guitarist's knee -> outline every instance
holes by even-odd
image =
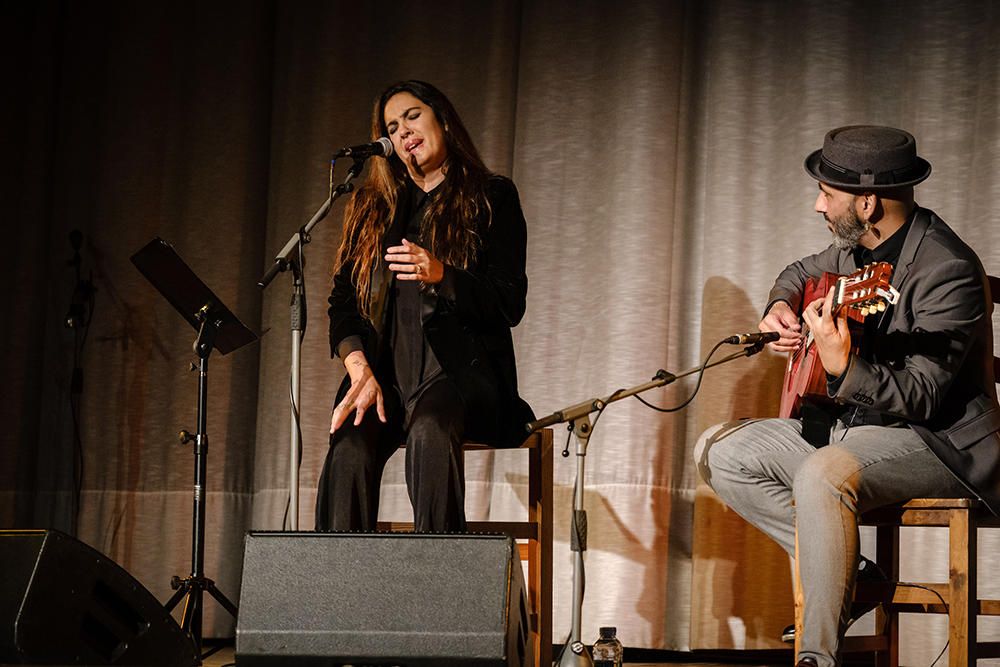
[[[744,459],[748,453],[742,432],[750,422],[743,420],[717,424],[705,430],[696,441],[693,454],[696,467],[702,479],[717,492],[716,484],[718,480],[740,475],[745,471]]]
[[[858,475],[861,465],[849,450],[840,447],[828,446],[817,451],[805,459],[795,475],[793,482],[793,491],[797,513],[825,512],[831,509],[846,509],[856,513]]]

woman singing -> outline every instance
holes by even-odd
[[[526,228],[516,189],[510,180],[488,172],[451,102],[439,91],[426,82],[408,81],[393,85],[378,97],[373,109],[372,138],[390,137],[395,154],[386,160],[372,159],[367,180],[345,209],[344,228],[329,305],[331,351],[343,361],[348,374],[338,392],[331,422],[330,447],[319,483],[317,503],[317,530],[375,530],[380,484],[384,464],[401,443],[406,442],[406,480],[417,531],[460,531],[465,529],[462,441],[469,440],[501,447],[518,445],[524,437],[523,425],[534,418],[529,407],[518,395],[511,331],[524,314],[527,283],[525,274]]]

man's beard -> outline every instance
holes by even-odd
[[[831,218],[828,214],[824,213],[824,218],[832,227],[833,243],[838,249],[851,250],[857,246],[860,239],[869,229],[869,225],[860,219],[852,204],[848,206],[843,214],[835,218]]]

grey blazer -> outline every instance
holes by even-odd
[[[891,283],[900,292],[898,303],[890,308],[887,332],[876,343],[876,364],[852,355],[847,371],[831,397],[846,405],[860,405],[905,419],[938,457],[995,514],[1000,514],[1000,413],[993,370],[992,301],[985,273],[977,255],[932,211],[918,207],[906,237]],[[800,312],[804,280],[827,272],[847,274],[857,270],[851,252],[832,247],[789,265],[778,277],[769,295],[769,303],[786,300],[793,309]]]

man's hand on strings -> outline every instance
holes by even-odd
[[[784,301],[776,301],[770,308],[762,321],[758,325],[759,331],[764,332],[774,331],[780,334],[780,340],[767,344],[772,350],[783,353],[793,351],[801,345],[802,335],[798,316],[792,310],[788,303]]]

